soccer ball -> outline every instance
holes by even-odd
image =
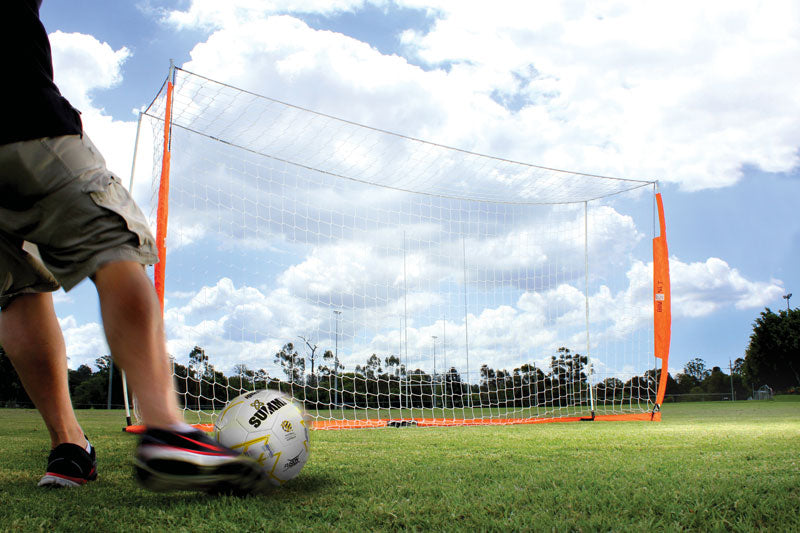
[[[256,459],[266,471],[269,481],[274,485],[281,485],[298,475],[309,458],[309,430],[303,412],[289,396],[274,390],[262,390],[245,393],[235,398],[228,403],[215,422],[215,436],[222,445],[249,455]]]

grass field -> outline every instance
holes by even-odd
[[[595,422],[504,427],[416,428],[312,432],[312,457],[298,479],[267,494],[245,497],[217,496],[188,493],[155,494],[140,489],[131,478],[134,437],[120,432],[124,417],[120,411],[79,411],[79,418],[98,449],[99,480],[81,489],[47,491],[34,486],[42,473],[50,441],[35,411],[1,409],[0,419],[0,531],[278,531],[451,530],[455,531],[596,530],[800,531],[800,397],[780,397],[775,401],[666,404],[663,422]]]

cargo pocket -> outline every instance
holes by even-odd
[[[82,191],[89,194],[95,204],[118,215],[124,220],[128,230],[137,237],[139,248],[145,247],[154,248],[155,241],[143,214],[119,179],[114,175],[104,171],[96,174],[83,185]]]

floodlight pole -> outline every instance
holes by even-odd
[[[109,355],[109,376],[107,398],[107,410],[110,410],[111,408],[113,389],[113,370],[114,372],[113,358]]]
[[[450,374],[447,362],[446,349],[446,321],[447,319],[445,314],[443,321],[443,365],[445,369],[444,377],[443,392],[443,407],[446,408],[448,391],[448,375]],[[453,394],[451,386],[451,395]],[[452,404],[452,397],[451,402]]]
[[[732,362],[729,358],[730,383],[731,387],[731,401],[735,400],[734,396],[733,373]]]
[[[792,297],[792,293],[787,293],[789,294],[783,295],[783,298],[787,300],[787,314],[790,310],[790,298]]]
[[[334,373],[334,407],[338,402],[338,365],[339,361],[338,356],[338,348],[339,326],[339,318],[342,312],[337,310],[332,311],[335,315],[335,336]]]
[[[433,379],[432,383],[433,403],[434,409],[436,406],[436,342],[437,336],[431,336],[433,343]]]

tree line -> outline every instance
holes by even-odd
[[[264,369],[250,369],[244,364],[236,365],[229,376],[216,369],[202,347],[196,346],[189,354],[188,365],[174,364],[177,390],[183,403],[191,408],[218,409],[241,391],[266,388],[280,389],[305,402],[308,408],[327,408],[331,406],[374,407],[519,407],[533,405],[553,407],[589,404],[588,358],[565,347],[559,348],[544,368],[528,363],[512,369],[495,369],[486,364],[480,366],[478,383],[467,382],[455,366],[434,375],[419,368],[407,369],[397,354],[382,356],[373,353],[364,364],[348,370],[331,350],[321,351],[312,340],[301,336],[307,356],[300,354],[297,345],[289,341],[271,358],[281,370],[283,377],[269,376]],[[800,393],[800,309],[775,312],[766,308],[755,321],[745,356],[736,359],[727,375],[721,367],[707,368],[705,361],[698,357],[691,359],[676,376],[667,376],[667,401],[686,395],[733,393],[735,399],[743,399],[761,385],[768,385],[778,392]],[[69,389],[75,407],[105,407],[108,403],[109,379],[111,375],[111,406],[123,406],[121,375],[108,354],[95,359],[96,372],[86,365],[68,371]],[[616,377],[607,377],[592,387],[595,404],[616,403],[631,398],[654,399],[661,371],[652,369],[624,381]],[[0,345],[0,406],[32,406],[7,356]]]
[[[121,373],[118,367],[114,366],[110,355],[104,355],[95,360],[95,372],[88,365],[82,364],[76,369],[68,369],[68,386],[74,408],[103,408],[108,407],[109,393],[109,375],[112,375],[111,390],[111,407],[118,408],[124,405],[122,381]],[[0,345],[0,406],[23,407],[33,407],[33,404],[22,385],[10,360]]]

